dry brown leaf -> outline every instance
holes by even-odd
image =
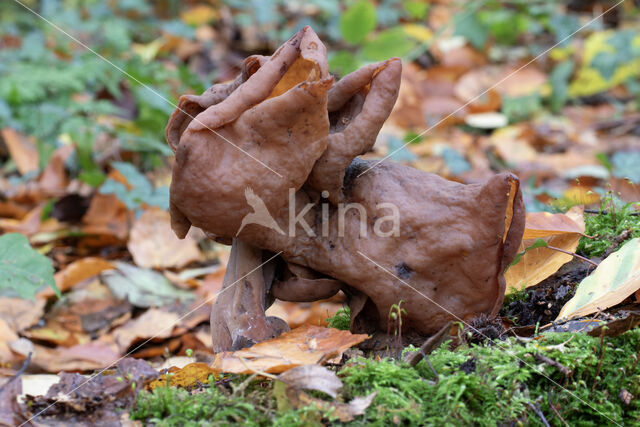
[[[159,339],[169,338],[173,335],[173,331],[179,320],[178,314],[173,312],[160,310],[161,309],[151,308],[137,318],[129,321],[112,332],[120,350],[125,351],[134,343],[141,340],[145,340],[150,338]]]
[[[95,341],[89,343],[74,346],[69,348],[65,347],[51,348],[38,345],[34,345],[34,354],[32,358],[32,363],[37,366],[48,372],[56,373],[62,371],[85,371],[99,369],[106,367],[118,360],[119,354],[111,346]]]
[[[129,214],[125,205],[114,195],[95,194],[92,199],[88,210],[83,219],[83,225],[81,230],[85,233],[91,235],[103,236],[107,238],[114,238],[121,241],[125,240],[128,234],[128,220]]]
[[[20,357],[12,351],[10,347],[10,343],[18,339],[18,336],[15,332],[4,319],[0,318],[0,363],[4,366],[11,366],[18,361],[23,359],[23,357]]]
[[[37,323],[44,313],[44,309],[46,302],[43,298],[37,298],[33,300],[18,298],[1,297],[0,300],[0,318],[7,322],[11,329],[16,332],[21,332]]]
[[[369,335],[363,334],[356,334],[331,328],[326,328],[310,325],[306,325],[299,328],[283,334],[277,338],[265,341],[248,348],[233,352],[224,352],[216,354],[211,366],[214,370],[221,372],[249,374],[255,372],[280,373],[297,366],[308,364],[320,364],[329,359],[340,355],[347,349],[367,339]]]
[[[61,292],[67,291],[77,284],[95,276],[101,272],[106,270],[115,268],[111,263],[101,258],[95,257],[86,257],[73,262],[60,271],[55,274],[55,280],[57,285]],[[50,288],[45,288],[37,294],[40,297],[49,298],[55,295],[54,291]]]
[[[355,398],[350,403],[342,403],[337,401],[329,402],[311,396],[302,390],[291,387],[286,387],[285,392],[286,396],[290,405],[295,408],[307,407],[312,406],[324,412],[330,412],[342,422],[351,422],[356,416],[364,414],[365,411],[370,405],[377,394],[377,392],[372,393],[367,396]]]
[[[519,252],[532,245],[538,238],[542,238],[550,246],[574,253],[584,230],[583,211],[581,207],[575,207],[565,214],[553,214],[542,212],[527,213],[525,231],[523,240],[519,248]],[[573,256],[545,247],[539,247],[527,251],[518,263],[509,267],[505,274],[508,291],[518,290],[535,285],[553,274],[563,265],[571,260]]]
[[[138,266],[146,268],[160,268],[181,267],[193,261],[197,260],[200,256],[196,240],[188,234],[183,240],[178,239],[171,229],[170,214],[162,209],[153,208],[146,210],[135,222],[131,230],[129,241],[127,246],[132,255],[135,262]]]
[[[0,131],[0,133],[18,170],[22,175],[39,170],[39,157],[37,148],[33,139],[22,134],[10,128],[5,128]]]
[[[59,196],[63,195],[69,183],[69,179],[66,170],[66,162],[73,153],[74,149],[73,145],[65,145],[55,150],[50,158],[39,179],[38,182],[40,188],[45,194],[53,196]]]

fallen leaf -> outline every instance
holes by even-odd
[[[30,416],[37,414],[40,422],[47,424],[47,417],[54,417],[55,421],[61,425],[120,425],[120,412],[132,404],[139,390],[143,388],[145,384],[157,377],[158,373],[145,361],[131,358],[126,358],[119,361],[114,372],[108,375],[96,375],[88,378],[82,375],[63,372],[59,375],[60,381],[50,387],[46,395],[42,396],[27,395],[25,399]]]
[[[487,112],[483,113],[470,114],[465,117],[465,123],[470,126],[481,129],[494,129],[503,127],[508,124],[508,118],[504,114],[496,112]]]
[[[44,313],[45,300],[41,298],[36,298],[35,300],[31,300],[20,298],[1,297],[0,300],[0,318],[7,322],[11,329],[17,332],[21,332],[37,323]]]
[[[595,337],[599,337],[603,334],[606,336],[618,336],[636,327],[640,326],[640,312],[636,311],[631,311],[633,312],[625,313],[624,317],[613,320],[598,326],[589,331],[588,335]]]
[[[126,263],[118,262],[113,263],[118,270],[105,271],[101,273],[101,277],[117,298],[129,300],[134,306],[141,307],[162,306],[177,300],[185,301],[194,298],[194,294],[177,288],[170,283],[163,275],[155,271],[146,269],[138,268]]]
[[[170,368],[168,373],[161,375],[161,377],[153,381],[149,384],[149,388],[152,390],[157,387],[174,386],[189,389],[200,384],[208,384],[210,375],[217,376],[217,372],[204,363],[195,362],[187,365],[182,368]]]
[[[51,386],[59,382],[60,378],[58,375],[50,374],[24,374],[21,376],[22,382],[22,397],[27,394],[35,396],[41,395],[45,395]]]
[[[62,371],[87,371],[101,369],[113,363],[118,360],[119,356],[110,346],[96,341],[85,344],[82,344],[71,347],[65,347],[51,348],[38,345],[34,345],[34,354],[32,358],[32,363],[47,372],[51,372],[56,373]],[[12,349],[15,351],[15,346],[11,344]]]
[[[287,404],[296,409],[304,407],[314,407],[324,413],[329,412],[336,417],[342,422],[349,422],[354,420],[356,416],[364,414],[365,410],[369,407],[376,396],[377,392],[372,393],[367,396],[355,398],[347,404],[336,401],[327,401],[313,397],[301,390],[293,387],[285,386],[283,393],[281,390],[282,386],[277,383],[274,387],[274,394],[283,396],[279,398],[280,402],[287,398]]]
[[[52,287],[59,295],[59,291],[56,286],[53,275],[54,270],[51,261],[46,257],[33,249],[24,235],[16,233],[9,233],[0,236],[0,288],[10,289],[23,298],[34,298],[35,293],[40,287],[47,286]]]
[[[216,354],[211,366],[218,372],[238,373],[249,374],[255,372],[281,373],[297,366],[312,364],[320,364],[331,358],[341,355],[345,350],[367,339],[369,335],[363,334],[356,334],[331,328],[326,328],[310,325],[306,325],[289,332],[284,333],[279,337],[259,343],[249,348],[231,352],[224,352]]]
[[[116,342],[120,350],[124,352],[133,344],[140,341],[153,338],[159,340],[172,337],[174,328],[178,324],[179,318],[177,313],[154,308],[151,308],[138,317],[130,320],[120,327],[116,328],[113,332]]]
[[[14,342],[19,338],[15,331],[10,328],[6,321],[0,318],[0,361],[3,366],[12,367],[17,362],[24,358],[16,354],[11,350],[10,343]]]
[[[145,210],[141,216],[136,220],[131,230],[127,246],[132,255],[135,262],[138,266],[148,268],[159,268],[182,267],[187,264],[198,259],[200,255],[197,244],[194,238],[188,235],[182,240],[177,238],[171,228],[169,212],[156,208]]]
[[[289,386],[298,389],[314,390],[324,392],[335,399],[339,390],[343,385],[341,381],[335,373],[325,367],[318,365],[303,365],[291,369],[279,375],[277,379],[283,382]]]
[[[74,145],[63,145],[54,151],[46,165],[38,181],[40,189],[45,194],[51,196],[63,196],[69,182],[66,170],[66,163],[74,151]]]
[[[555,273],[560,267],[571,260],[572,256],[543,246],[529,249],[538,239],[542,239],[549,246],[565,250],[569,252],[574,252],[584,231],[584,222],[582,218],[582,208],[575,207],[565,214],[554,214],[543,212],[527,213],[524,236],[518,252],[525,252],[517,263],[509,267],[505,274],[505,278],[508,292],[533,286]]]
[[[578,285],[574,297],[566,303],[560,312],[557,319],[581,317],[606,309],[620,303],[640,288],[640,238],[635,238],[627,242],[618,250],[601,262],[597,268]]]
[[[3,384],[0,384],[0,425],[5,426],[11,426],[22,425],[25,420],[22,414],[22,410],[18,401],[18,397],[22,392],[22,382],[20,377],[13,377]]]
[[[61,292],[69,291],[75,285],[97,275],[103,271],[114,268],[113,264],[101,258],[93,257],[86,257],[73,262],[54,275],[56,284]],[[52,289],[46,288],[38,293],[38,296],[47,298],[55,295]]]
[[[126,240],[128,233],[128,221],[130,215],[126,207],[115,195],[95,194],[91,200],[88,210],[84,216],[83,221],[82,232],[91,235],[100,236],[106,238],[110,238],[116,242]]]
[[[24,175],[30,172],[37,172],[39,169],[39,157],[37,148],[34,139],[26,136],[10,128],[5,128],[0,131],[0,135],[3,139],[8,149],[11,156],[17,167],[20,174]]]

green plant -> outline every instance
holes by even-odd
[[[639,203],[622,203],[612,192],[608,192],[603,199],[599,214],[585,214],[585,232],[586,236],[582,237],[579,243],[577,251],[589,257],[596,257],[604,255],[607,250],[615,243],[619,246],[626,241],[632,238],[640,237],[640,219],[635,208]],[[620,241],[620,236],[627,236]]]
[[[110,165],[115,168],[127,181],[129,188],[120,182],[110,178],[106,180],[100,189],[101,194],[114,194],[126,205],[128,209],[133,210],[139,213],[143,204],[150,206],[157,206],[166,210],[169,206],[169,187],[153,187],[145,175],[139,172],[132,164],[124,162],[114,162]]]
[[[350,307],[344,307],[337,311],[335,315],[327,319],[327,323],[329,327],[338,329],[343,330],[350,330]]]

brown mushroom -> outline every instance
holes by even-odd
[[[483,184],[464,185],[393,162],[383,162],[378,165],[355,158],[371,148],[396,99],[400,82],[401,64],[397,58],[364,67],[335,83],[328,75],[325,48],[309,27],[300,31],[270,57],[249,57],[235,83],[216,85],[200,97],[180,98],[185,110],[174,113],[167,129],[167,137],[176,154],[171,193],[172,226],[181,237],[193,223],[219,240],[233,243],[232,254],[225,278],[225,287],[213,308],[212,329],[215,351],[237,348],[271,337],[283,330],[283,325],[263,313],[271,298],[307,301],[327,297],[341,289],[351,297],[352,331],[385,331],[390,307],[402,300],[407,313],[402,327],[421,335],[436,333],[447,321],[471,318],[481,313],[497,314],[503,299],[505,285],[503,272],[515,255],[524,229],[524,208],[516,176],[501,173]],[[280,254],[281,260],[262,264],[274,254]],[[198,114],[191,122],[189,110]]]

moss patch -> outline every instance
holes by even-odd
[[[423,424],[492,426],[515,423],[542,425],[541,419],[532,408],[538,408],[551,425],[562,425],[561,417],[571,425],[598,426],[615,422],[627,424],[640,422],[640,399],[632,399],[627,405],[619,396],[623,389],[635,396],[640,396],[640,373],[639,358],[640,330],[636,329],[614,338],[594,338],[582,334],[550,333],[524,344],[513,338],[488,346],[461,347],[451,352],[445,344],[428,357],[438,375],[438,380],[425,360],[413,368],[399,361],[359,358],[348,361],[338,372],[344,384],[340,398],[345,401],[377,391],[377,396],[364,415],[354,420],[353,425]],[[271,381],[233,377],[231,384],[249,383],[248,387],[213,386],[197,393],[167,387],[141,393],[132,414],[132,418],[163,425],[239,424],[248,425],[312,425],[329,417],[311,408],[306,408],[278,413]],[[557,362],[573,372],[567,377],[556,367],[542,361],[534,355],[542,355]]]

